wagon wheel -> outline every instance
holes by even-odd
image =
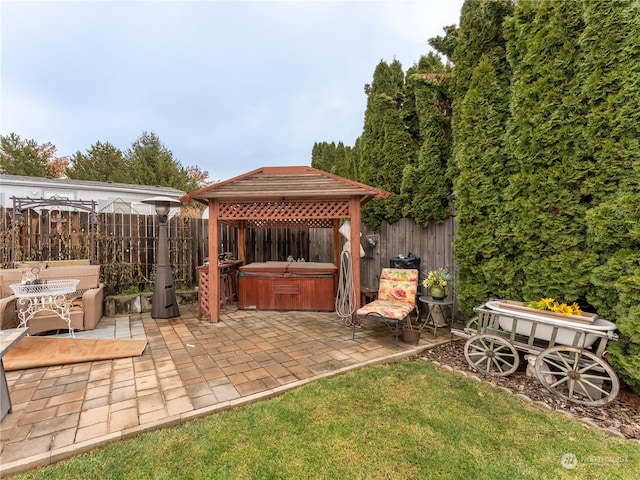
[[[505,339],[499,336],[484,334],[472,336],[466,343],[464,353],[467,361],[471,368],[477,371],[495,376],[508,376],[517,370],[519,363],[519,355],[514,346]]]
[[[611,401],[617,396],[619,389],[619,380],[613,369],[601,358],[589,352],[577,348],[565,346],[557,346],[545,350],[540,353],[536,361],[535,368],[538,379],[549,391],[567,400],[577,404],[592,406],[601,406]]]
[[[475,317],[470,318],[465,325],[465,327],[464,331],[471,333],[472,332],[476,332],[480,329],[480,324],[478,316],[473,316]]]

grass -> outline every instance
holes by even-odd
[[[430,362],[414,361],[370,368],[315,382],[277,398],[218,414],[174,428],[147,433],[16,477],[22,479],[320,479],[585,479],[640,479],[640,445],[608,436],[562,415],[523,401],[491,385],[439,370]],[[575,469],[563,468],[562,457],[570,453],[578,459]]]

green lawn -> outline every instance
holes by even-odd
[[[640,479],[640,445],[608,436],[564,416],[521,400],[491,385],[439,370],[430,362],[416,361],[369,368],[313,383],[274,399],[212,416],[180,427],[148,433],[17,477],[24,479],[254,479],[515,479]],[[563,456],[565,465],[575,458],[578,462],[572,470],[563,467]]]

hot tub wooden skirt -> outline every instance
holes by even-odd
[[[267,262],[250,264],[240,268],[238,295],[239,309],[333,311],[335,307],[336,280],[335,273],[338,269],[332,264],[315,264],[310,262],[305,264],[288,264],[284,262]]]

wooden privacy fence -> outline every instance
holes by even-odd
[[[416,225],[412,219],[402,219],[392,224],[383,222],[378,233],[363,225],[361,242],[365,255],[361,261],[361,277],[363,286],[377,290],[381,269],[390,266],[391,259],[402,255],[406,256],[411,253],[420,258],[420,281],[424,280],[425,273],[430,270],[442,267],[447,269],[455,275],[455,263],[453,257],[453,244],[455,221],[454,217],[448,217],[443,223],[430,225],[426,228]]]
[[[132,286],[142,290],[154,282],[158,226],[156,215],[144,215],[133,213],[101,212],[94,218],[93,237],[90,228],[91,216],[88,212],[35,209],[23,211],[12,225],[11,209],[2,208],[1,213],[0,263],[3,268],[13,268],[21,262],[90,259],[92,241],[94,248],[92,262],[102,265],[102,279],[107,286],[108,293],[118,293]],[[381,268],[389,266],[392,258],[411,253],[421,258],[421,272],[442,266],[454,271],[452,248],[455,220],[451,217],[443,223],[423,228],[418,226],[411,220],[403,219],[393,224],[383,223],[379,233],[362,224],[362,244],[365,254],[361,261],[361,278],[363,287],[377,288]],[[245,236],[246,263],[292,258],[320,262],[333,262],[333,237],[331,229],[249,229]],[[198,283],[196,268],[208,259],[208,220],[204,219],[175,216],[169,220],[168,228],[170,256],[176,289],[195,287]],[[219,225],[219,250],[237,256],[237,237],[235,228],[225,225]],[[12,242],[14,255],[12,259]]]

